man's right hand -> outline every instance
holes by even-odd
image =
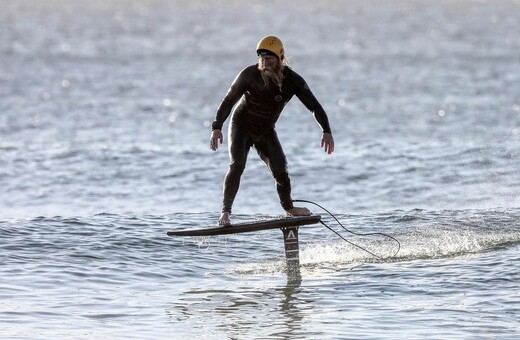
[[[223,137],[222,133],[220,129],[216,129],[212,131],[210,139],[210,148],[212,151],[216,151],[218,149],[218,145],[219,143],[222,144],[223,142]]]

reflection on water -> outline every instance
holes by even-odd
[[[302,296],[301,280],[297,280],[288,277],[287,284],[283,287],[269,289],[264,286],[252,287],[239,286],[232,290],[214,290],[192,289],[181,293],[179,297],[175,302],[168,305],[166,312],[175,322],[188,323],[196,329],[201,332],[210,327],[214,327],[221,333],[229,336],[258,335],[265,335],[283,338],[294,335],[302,335],[302,324],[305,320],[305,316],[313,310],[313,300]]]
[[[299,295],[302,290],[300,286],[301,284],[301,278],[298,273],[298,278],[288,278],[288,282],[286,286],[280,289],[284,298],[280,300],[280,313],[285,321],[284,324],[286,329],[278,333],[270,334],[273,336],[289,336],[301,334],[301,325],[304,321],[305,315],[308,311],[312,310],[312,301],[306,300],[306,301]]]

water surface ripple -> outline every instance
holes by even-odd
[[[422,339],[515,339],[520,336],[519,253],[520,83],[519,1],[515,0],[365,1],[278,1],[253,4],[237,0],[193,1],[176,0],[52,1],[20,0],[0,2],[0,313],[0,338],[5,339],[227,339],[400,339],[407,337]],[[292,67],[304,77],[330,116],[337,150],[329,157],[319,148],[320,132],[312,116],[296,98],[288,104],[276,127],[288,159],[294,198],[316,201],[334,212],[346,227],[358,233],[385,232],[401,241],[401,251],[393,258],[397,244],[383,237],[362,237],[349,234],[322,212],[324,221],[348,240],[382,257],[376,258],[342,240],[321,225],[301,228],[300,276],[286,269],[281,232],[277,230],[199,239],[166,237],[166,231],[215,224],[220,208],[222,181],[228,165],[227,140],[217,153],[208,151],[209,125],[231,81],[242,68],[256,61],[254,47],[261,36],[277,33],[283,39]],[[245,220],[281,215],[274,184],[264,164],[251,152],[234,208],[234,219]]]

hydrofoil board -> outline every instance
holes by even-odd
[[[271,229],[302,226],[319,223],[321,219],[321,215],[314,215],[307,216],[293,216],[247,221],[221,226],[206,227],[201,229],[195,229],[172,231],[167,232],[167,236],[210,236],[230,234],[251,232]]]

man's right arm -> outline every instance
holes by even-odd
[[[247,73],[249,68],[246,68],[239,73],[228,90],[227,94],[222,101],[217,111],[215,119],[212,124],[212,130],[221,130],[223,125],[225,121],[229,116],[234,106],[241,97],[246,91],[247,79]]]

